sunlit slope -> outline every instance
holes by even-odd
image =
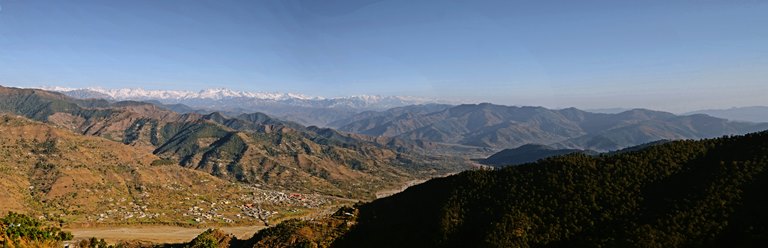
[[[187,169],[161,159],[142,147],[135,147],[97,137],[79,135],[70,131],[13,115],[1,115],[0,120],[0,176],[0,209],[42,216],[47,220],[60,220],[74,222],[130,223],[134,222],[157,223],[191,223],[192,217],[183,215],[188,207],[196,206],[202,200],[209,203],[232,200],[233,205],[223,207],[222,212],[236,214],[240,212],[235,202],[242,195],[251,194],[251,190],[202,172]],[[240,220],[254,222],[258,220]]]

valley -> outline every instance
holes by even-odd
[[[225,1],[147,0],[118,1],[0,0],[0,248],[594,248],[768,248],[768,11],[768,1],[618,1],[308,0],[229,0]]]
[[[25,213],[45,222],[55,223],[73,232],[76,238],[99,234],[111,241],[127,238],[156,242],[177,242],[189,240],[204,227],[219,226],[243,231],[275,224],[289,218],[311,218],[332,212],[339,206],[373,198],[378,191],[401,188],[406,183],[462,169],[461,162],[447,167],[434,163],[445,159],[412,155],[404,151],[396,151],[328,129],[312,129],[257,113],[231,118],[218,113],[202,114],[181,114],[146,103],[136,102],[122,102],[112,103],[99,100],[77,100],[52,92],[2,87],[0,91],[0,107],[5,113],[0,116],[0,139],[2,143],[0,165],[1,208],[6,211]],[[170,235],[150,231],[158,229],[176,233]],[[132,233],[145,227],[149,229],[134,237]]]
[[[500,173],[519,166],[526,168],[551,161],[582,156],[589,160],[666,147],[676,140],[739,134],[768,128],[768,124],[735,122],[703,115],[679,116],[662,112],[636,109],[614,114],[596,114],[574,109],[553,110],[537,107],[512,107],[486,104],[472,105],[413,105],[386,110],[361,112],[335,124],[345,131],[304,125],[274,118],[262,113],[238,114],[234,118],[219,112],[174,112],[160,104],[131,101],[113,102],[97,99],[78,99],[50,91],[1,87],[0,92],[0,139],[2,143],[0,165],[1,209],[18,212],[60,227],[73,234],[76,241],[97,237],[110,243],[133,242],[140,244],[188,242],[210,228],[221,229],[209,234],[241,242],[254,242],[274,245],[289,241],[275,241],[270,233],[279,230],[290,236],[298,235],[282,228],[286,227],[320,231],[309,238],[324,244],[354,240],[355,231],[345,224],[362,221],[370,206],[402,197],[428,185],[473,173]]]

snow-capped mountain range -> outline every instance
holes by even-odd
[[[87,96],[92,95],[100,98],[105,97],[116,100],[132,100],[149,99],[153,100],[168,99],[194,99],[194,98],[219,100],[229,98],[253,98],[265,100],[278,100],[295,99],[310,100],[325,99],[321,97],[310,97],[302,94],[284,93],[276,93],[238,91],[225,88],[216,88],[206,89],[196,92],[192,91],[170,90],[148,90],[140,88],[121,88],[117,89],[95,88],[78,88],[56,87],[40,87],[41,89],[55,91],[70,94],[82,94],[82,96]]]
[[[36,87],[41,89],[60,92],[69,96],[82,99],[91,98],[97,98],[115,101],[131,100],[144,101],[153,101],[165,104],[183,104],[198,110],[213,111],[220,111],[236,113],[261,112],[285,119],[309,125],[324,125],[333,119],[342,118],[352,114],[370,110],[383,110],[395,107],[418,104],[436,103],[437,101],[423,98],[399,96],[362,95],[330,98],[291,93],[238,91],[224,88],[212,88],[198,91],[168,90],[150,90],[139,88],[121,88],[117,89],[93,88],[41,87]]]
[[[193,91],[173,90],[150,90],[139,88],[127,88],[109,89],[96,87],[90,88],[72,88],[55,86],[53,87],[38,87],[41,89],[60,92],[73,97],[80,98],[102,98],[110,100],[155,100],[163,102],[168,101],[180,101],[196,99],[221,100],[240,98],[249,98],[255,100],[283,101],[359,101],[376,109],[376,105],[384,102],[391,104],[398,101],[407,104],[415,104],[433,102],[428,99],[414,97],[394,96],[364,95],[359,95],[344,97],[329,98],[292,93],[238,91],[225,88],[216,88],[204,89],[197,92]]]

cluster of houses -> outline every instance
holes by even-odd
[[[279,191],[262,189],[254,187],[249,187],[244,189],[247,193],[241,195],[237,198],[221,199],[206,199],[195,193],[178,200],[178,204],[186,207],[170,209],[162,209],[156,212],[141,201],[134,201],[124,198],[118,199],[103,197],[106,206],[109,206],[107,210],[94,216],[88,216],[87,220],[99,222],[110,222],[157,221],[179,219],[190,220],[196,223],[237,223],[260,221],[269,226],[269,219],[282,212],[287,213],[295,212],[299,209],[320,209],[328,206],[333,203],[330,198],[316,194],[287,193]],[[146,199],[149,195],[147,191],[143,191],[139,198]]]
[[[289,206],[293,207],[314,208],[318,208],[326,205],[330,203],[329,199],[320,195],[314,194],[286,193],[278,191],[273,191],[259,190],[253,192],[251,196],[245,195],[241,196],[239,200],[248,203],[252,203],[264,205]]]
[[[275,209],[284,209],[288,208],[288,212],[295,212],[298,207],[310,209],[320,208],[331,203],[331,201],[325,197],[315,194],[286,193],[278,191],[258,190],[254,190],[251,195],[242,195],[239,200],[244,203],[240,208],[243,215],[237,215],[238,219],[247,217],[259,219],[264,222],[265,225],[269,225],[269,218],[280,213]]]
[[[100,222],[104,222],[111,219],[114,220],[121,220],[125,221],[133,219],[149,219],[147,220],[156,219],[166,214],[162,213],[151,213],[147,212],[147,205],[140,205],[123,198],[117,201],[124,204],[119,204],[120,206],[106,211],[97,215],[94,221]],[[114,203],[109,205],[114,206]]]
[[[204,211],[207,209],[196,206],[193,206],[188,209],[186,213],[183,213],[183,216],[191,216],[195,222],[200,223],[204,223],[210,221],[216,221],[220,220],[226,223],[231,223],[235,222],[232,219],[228,218],[218,212],[222,209],[220,207],[216,207],[217,203],[211,203],[208,211]],[[223,204],[226,202],[227,205],[231,202],[227,201],[221,203]]]

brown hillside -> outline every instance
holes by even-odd
[[[286,193],[259,189],[223,180],[203,172],[187,169],[153,155],[148,147],[127,145],[98,137],[80,135],[67,130],[13,115],[0,115],[0,200],[0,210],[26,213],[51,221],[63,220],[67,223],[166,223],[183,224],[212,223],[262,223],[256,215],[248,216],[252,211],[246,205],[257,205],[260,211],[269,211],[268,216],[295,214],[296,210],[316,208],[332,203],[325,198],[309,195],[296,199],[289,198]]]
[[[294,123],[277,120],[260,113],[246,114],[236,117],[227,117],[219,113],[201,114],[181,114],[147,103],[130,101],[111,103],[101,100],[78,100],[47,91],[0,87],[0,111],[24,116],[31,119],[44,122],[82,134],[101,137],[133,146],[142,151],[150,151],[162,159],[170,161],[176,161],[177,165],[198,170],[234,182],[262,185],[271,189],[283,189],[353,198],[373,198],[377,191],[387,188],[396,188],[406,181],[454,172],[467,167],[462,160],[451,159],[452,163],[445,163],[445,158],[431,157],[410,153],[399,147],[383,146],[365,139],[343,134],[330,129],[308,128]]]

